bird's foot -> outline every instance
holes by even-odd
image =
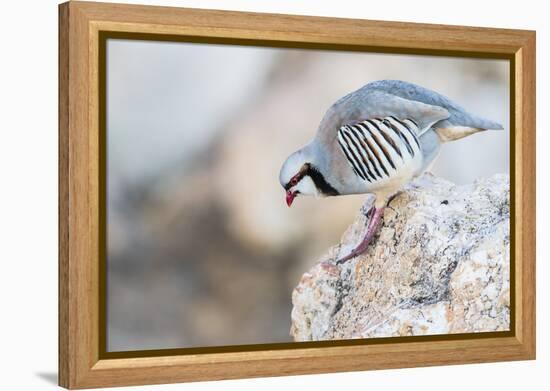
[[[367,228],[367,231],[362,241],[358,244],[356,248],[352,250],[349,254],[337,260],[336,263],[338,265],[342,264],[360,255],[366,251],[371,240],[375,234],[380,224],[384,211],[384,207],[380,208],[373,207],[371,212],[369,210],[370,218]]]
[[[352,250],[349,254],[337,260],[336,263],[338,265],[342,264],[360,255],[366,251],[373,235],[369,235],[368,231],[365,237],[357,247]]]

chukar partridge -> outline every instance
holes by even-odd
[[[377,199],[368,214],[369,220],[365,237],[351,253],[336,262],[343,263],[364,252],[379,227],[387,201],[405,184],[425,171],[437,155],[443,142],[456,140],[487,129],[503,129],[500,124],[470,114],[449,99],[433,91],[407,82],[392,80],[383,80],[370,83],[338,100],[326,112],[312,141],[288,157],[281,168],[279,179],[286,192],[286,201],[289,207],[298,195],[331,196],[365,193],[373,193]]]

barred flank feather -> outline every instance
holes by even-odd
[[[416,122],[408,118],[403,120],[390,116],[391,117],[369,119],[355,124],[342,126],[338,131],[337,140],[344,154],[354,173],[362,179],[371,183],[384,179],[393,177],[397,172],[417,155],[421,153],[418,138],[419,130]]]

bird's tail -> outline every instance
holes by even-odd
[[[469,115],[465,118],[461,118],[462,121],[452,121],[455,123],[452,123],[448,120],[442,121],[434,126],[435,130],[443,142],[450,141],[459,139],[481,131],[490,130],[503,130],[502,124],[479,117]]]

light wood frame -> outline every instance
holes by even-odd
[[[81,2],[71,2],[59,5],[59,384],[68,388],[82,388],[317,373],[529,359],[535,359],[535,34],[530,31],[311,17]],[[102,357],[100,323],[103,306],[99,299],[101,242],[100,233],[101,216],[100,173],[103,168],[100,157],[101,139],[100,134],[99,61],[100,34],[104,31],[127,33],[157,34],[165,39],[184,36],[200,39],[225,39],[236,42],[258,42],[271,46],[299,45],[383,52],[504,58],[511,60],[511,98],[512,188],[514,196],[512,206],[513,230],[511,300],[514,304],[512,329],[505,337],[452,338],[403,340],[387,343],[338,344],[317,346],[294,344],[293,348],[263,349],[187,354],[108,358]]]

